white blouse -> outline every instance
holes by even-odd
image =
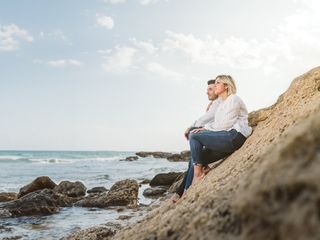
[[[217,109],[222,100],[218,98],[219,99],[214,100],[211,105],[208,111],[193,123],[190,127],[202,127],[206,124],[214,121],[216,112]]]
[[[248,112],[246,107],[244,103],[241,98],[234,94],[228,96],[225,100],[221,100],[221,102],[216,110],[214,122],[210,122],[204,125],[204,128],[211,131],[221,131],[225,130],[228,131],[232,129],[235,129],[246,137],[248,137],[252,132],[252,128],[248,124]]]

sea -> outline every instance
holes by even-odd
[[[36,178],[40,176],[48,176],[57,184],[62,181],[66,180],[71,181],[82,181],[88,190],[94,187],[103,186],[109,189],[116,181],[127,179],[134,179],[139,182],[145,179],[152,179],[156,174],[174,171],[185,171],[187,168],[187,162],[171,162],[165,159],[155,158],[151,157],[141,158],[135,161],[119,161],[129,156],[134,156],[136,152],[106,151],[0,151],[0,192],[19,192],[20,188],[30,183]],[[104,224],[108,222],[123,224],[123,220],[118,219],[120,215],[128,215],[133,214],[132,210],[126,210],[119,213],[115,208],[105,209],[73,207],[62,208],[59,213],[46,216],[41,216],[10,218],[0,218],[0,239],[19,237],[14,239],[59,239],[77,230],[88,228],[95,225]],[[142,185],[139,190],[138,197],[138,204],[143,205],[147,205],[152,203],[157,200],[150,198],[143,197],[143,191],[149,185]]]

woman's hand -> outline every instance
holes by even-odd
[[[198,132],[206,130],[206,129],[202,127],[203,128],[198,128],[191,131],[191,133],[198,133]]]

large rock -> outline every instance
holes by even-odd
[[[121,161],[134,161],[138,160],[138,157],[136,156],[128,156],[130,157],[126,157],[125,159],[118,160]]]
[[[86,189],[85,185],[81,182],[78,181],[74,182],[66,181],[62,181],[53,190],[69,197],[80,197],[85,195],[86,193]]]
[[[55,188],[56,184],[48,177],[46,176],[40,176],[42,177],[38,177],[33,181],[29,184],[21,188],[19,192],[17,197],[20,198],[25,195],[31,192],[37,191],[38,190],[48,188],[46,189],[51,189]]]
[[[173,154],[167,157],[167,160],[176,162],[179,161],[189,161],[191,158],[191,152],[187,150],[188,151],[183,151],[179,154]]]
[[[111,226],[113,227],[106,225],[98,225],[100,226],[95,226],[90,228],[78,231],[68,236],[61,239],[62,240],[106,240],[111,239],[114,235],[120,228],[120,226]]]
[[[143,195],[147,197],[157,197],[162,195],[166,192],[168,188],[166,187],[161,186],[157,186],[157,187],[148,188],[144,190]]]
[[[183,174],[182,172],[170,172],[168,173],[162,173],[158,174],[151,180],[150,185],[151,186],[167,186],[172,184],[177,178]]]
[[[267,239],[292,240],[293,239],[318,240],[320,235],[320,129],[320,66],[295,79],[287,90],[272,107],[250,114],[250,124],[255,127],[253,133],[241,148],[231,155],[212,171],[207,174],[203,180],[189,189],[184,199],[179,200],[175,205],[168,200],[141,221],[117,233],[113,239],[167,239],[213,239],[217,240],[232,239],[246,240]]]
[[[0,195],[0,202],[5,202],[15,200],[17,197],[17,193],[11,192],[1,192]]]
[[[118,206],[137,207],[137,198],[139,186],[137,181],[128,179],[127,180],[123,180],[115,183],[108,192],[105,192],[100,194],[90,195],[79,201],[74,205],[85,207],[96,207],[103,208],[113,206]]]
[[[109,190],[102,186],[100,187],[93,187],[93,188],[88,190],[87,192],[88,194],[97,193],[107,192]]]
[[[0,209],[2,216],[11,217],[25,216],[36,215],[45,215],[52,214],[58,212],[60,207],[72,206],[71,205],[70,199],[58,193],[57,193],[50,189],[44,189],[38,190],[30,193],[16,200],[1,204]]]
[[[172,155],[172,153],[164,152],[159,152],[161,151],[155,152],[147,152],[141,151],[143,152],[137,152],[136,155],[144,158],[147,157],[151,156],[155,158],[166,158]]]

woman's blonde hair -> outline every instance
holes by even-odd
[[[226,85],[227,85],[228,96],[232,94],[236,94],[237,90],[234,79],[229,75],[218,75],[215,80],[218,81],[218,80]]]

